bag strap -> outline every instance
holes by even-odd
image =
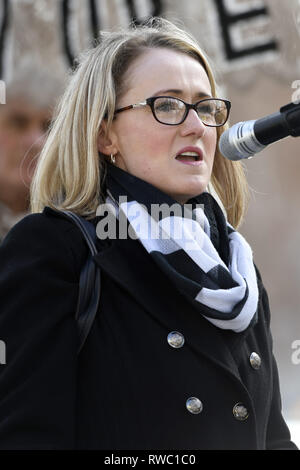
[[[95,244],[97,237],[94,225],[90,222],[74,213],[67,211],[57,211],[66,215],[80,230],[89,248],[89,255],[81,271],[79,285],[79,293],[77,307],[75,317],[77,323],[79,338],[79,345],[77,353],[79,354],[86,340],[96,315],[99,303],[101,288],[101,274],[100,269],[93,260],[93,256],[98,252]]]

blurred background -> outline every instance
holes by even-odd
[[[52,115],[53,108],[63,89],[68,72],[81,51],[91,46],[99,30],[110,30],[120,26],[127,27],[133,18],[137,23],[154,14],[182,22],[182,26],[194,34],[214,64],[222,95],[232,101],[231,124],[241,121],[259,118],[278,111],[280,107],[300,98],[300,0],[184,0],[32,0],[0,0],[0,77],[6,88],[0,87],[0,242],[8,229],[28,212],[28,190],[34,165],[44,141],[44,135]],[[240,230],[252,246],[256,263],[262,274],[270,299],[275,356],[279,367],[284,415],[289,424],[294,441],[300,446],[300,352],[297,361],[292,359],[295,344],[300,345],[300,257],[298,253],[300,236],[300,139],[289,137],[268,147],[253,158],[244,162],[251,189],[251,199],[246,219]]]

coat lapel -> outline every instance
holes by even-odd
[[[184,334],[187,345],[197,353],[205,356],[232,376],[241,381],[237,366],[220,330],[203,317],[181,294],[177,293],[173,285],[159,269],[153,260],[138,241],[129,239],[123,240],[118,239],[105,242],[98,241],[99,252],[94,257],[95,262],[99,265],[101,269],[123,288],[159,323],[169,331],[178,331]]]

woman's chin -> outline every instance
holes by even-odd
[[[187,185],[185,193],[183,190],[180,195],[179,193],[177,196],[177,200],[180,199],[180,200],[185,202],[192,198],[197,196],[204,192],[206,190],[208,183],[207,181],[203,181],[199,182],[198,180],[198,182]]]

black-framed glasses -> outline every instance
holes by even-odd
[[[211,127],[219,127],[224,125],[228,119],[231,106],[231,102],[224,99],[210,98],[202,99],[194,104],[190,104],[178,98],[167,96],[148,97],[144,102],[142,102],[130,105],[116,110],[115,114],[128,110],[145,106],[150,106],[154,118],[159,122],[166,125],[178,125],[184,122],[188,114],[190,109],[194,109],[203,123],[205,125]]]

